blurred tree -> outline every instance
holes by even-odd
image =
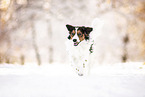
[[[13,9],[13,5],[12,7],[13,1],[9,0],[1,0],[0,3],[0,45],[1,43],[0,48],[0,61],[1,63],[5,62],[9,63],[11,60],[11,56],[12,56],[10,51],[11,51],[10,47],[11,48],[10,36],[9,32],[7,28],[7,26],[11,17],[11,16]],[[10,53],[7,53],[8,52]]]
[[[36,14],[32,15],[31,20],[32,20],[31,22],[32,24],[31,25],[32,29],[31,27],[32,31],[32,41],[33,47],[35,51],[37,63],[39,65],[41,65],[41,60],[38,48],[36,40],[36,33],[33,21],[34,21],[35,15]]]
[[[126,62],[129,57],[130,62],[131,61],[144,61],[145,59],[145,45],[144,47],[145,42],[143,41],[145,38],[144,32],[145,30],[144,26],[145,24],[145,4],[144,0],[126,0],[122,1],[118,0],[108,0],[112,5],[113,11],[115,8],[116,12],[118,12],[122,14],[122,16],[125,16],[127,21],[128,21],[128,24],[126,34],[123,38],[124,47],[123,50],[124,48],[124,53],[122,57],[122,61],[125,62]],[[135,49],[139,51],[137,52],[133,52],[134,48],[137,48]],[[132,43],[128,43],[128,40],[132,40],[130,42]],[[132,39],[129,39],[130,38]],[[127,46],[128,45],[130,46]]]

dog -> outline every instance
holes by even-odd
[[[78,26],[74,26],[67,24],[66,27],[68,31],[68,35],[69,34],[67,38],[68,38],[68,41],[66,43],[67,50],[68,52],[71,65],[73,66],[75,70],[78,74],[79,76],[83,76],[84,74],[88,74],[89,70],[88,58],[91,53],[93,53],[93,41],[92,39],[91,41],[90,34],[93,30],[93,28],[92,27]]]

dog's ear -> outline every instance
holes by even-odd
[[[85,27],[86,34],[90,34],[90,32],[94,29],[90,27],[89,27]]]
[[[75,30],[75,27],[71,26],[73,25],[68,25],[68,23],[66,26],[68,30],[68,31],[72,31]]]

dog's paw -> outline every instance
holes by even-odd
[[[83,76],[83,74],[82,73],[78,73],[79,76]]]

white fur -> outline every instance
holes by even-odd
[[[89,69],[88,62],[89,61],[88,58],[90,53],[89,48],[90,50],[90,42],[82,41],[78,46],[74,46],[74,44],[72,40],[67,40],[66,43],[67,50],[69,55],[70,62],[75,71],[80,75],[84,74],[83,75],[88,73]]]
[[[92,23],[92,25],[93,31],[90,33],[91,39],[95,41],[96,38],[101,34],[104,23],[104,21],[98,18],[95,18]]]
[[[66,49],[69,55],[69,59],[72,66],[76,72],[80,75],[84,75],[88,74],[90,70],[90,66],[89,62],[90,52],[89,50],[91,46],[92,43],[94,47],[95,38],[98,37],[101,32],[101,30],[103,26],[104,22],[103,24],[103,21],[97,18],[93,20],[92,24],[93,30],[90,34],[90,40],[86,41],[87,40],[82,41],[78,46],[74,46],[74,42],[71,40],[67,40],[66,43]],[[84,65],[85,63],[85,67]]]

